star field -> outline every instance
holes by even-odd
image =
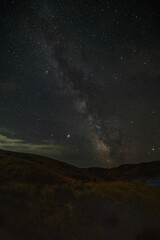
[[[28,1],[13,0],[11,1],[2,1],[1,30],[0,38],[1,44],[0,70],[1,74],[0,83],[0,148],[16,151],[31,152],[44,155],[82,167],[91,166],[111,167],[126,163],[158,160],[160,152],[160,80],[160,46],[159,15],[158,6],[154,3],[134,1],[101,1],[66,0],[57,1],[46,0]]]

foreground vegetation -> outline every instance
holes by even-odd
[[[79,183],[59,185],[43,185],[12,182],[0,184],[0,239],[5,240],[75,240],[105,239],[112,240],[159,240],[160,238],[160,189],[148,186],[139,182],[131,183],[115,182],[94,184],[90,183],[83,184]]]

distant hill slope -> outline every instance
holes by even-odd
[[[71,183],[79,181],[85,182],[94,181],[120,181],[118,180],[127,181],[137,180],[146,181],[160,181],[160,161],[136,164],[130,164],[122,165],[118,167],[110,169],[96,168],[81,169],[66,163],[48,158],[32,154],[12,152],[3,150],[0,150],[0,182],[14,181],[24,182],[44,184],[50,184]]]
[[[2,150],[0,150],[0,182],[13,181],[27,182],[31,183],[50,184],[69,183],[74,182],[80,180],[87,181],[91,180],[92,176],[87,176],[87,174],[80,169],[76,167],[63,162],[62,162],[45,157],[40,156],[32,154],[13,152]]]
[[[107,180],[121,180],[150,179],[159,176],[160,168],[160,162],[146,163],[131,165],[126,165],[111,169],[91,168],[85,169],[81,169],[65,163],[44,157],[31,154],[18,153],[0,150],[0,240],[20,240],[41,239],[68,240],[72,239],[81,240],[97,240],[102,239],[117,240],[160,240],[160,230],[159,226],[160,220],[160,188],[152,187],[140,182],[134,182],[130,183],[122,182],[104,182]],[[63,183],[74,183],[76,184],[60,184]],[[92,182],[97,180],[97,183]]]
[[[148,162],[136,164],[131,164],[121,165],[121,166],[110,169],[96,168],[89,168],[87,169],[88,173],[93,174],[95,177],[103,179],[109,181],[115,180],[130,181],[136,180],[145,181],[160,181],[160,161],[155,161],[153,162]]]

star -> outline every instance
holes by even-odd
[[[154,5],[126,2],[125,7],[116,1],[92,1],[92,4],[84,4],[80,1],[69,0],[67,4],[63,1],[29,1],[25,10],[19,6],[18,1],[12,0],[6,2],[2,23],[2,34],[1,62],[0,67],[2,75],[0,81],[0,137],[6,127],[6,138],[13,135],[18,138],[22,138],[27,143],[31,144],[44,142],[48,144],[44,155],[75,163],[75,155],[79,159],[76,164],[80,166],[97,166],[106,167],[107,158],[110,162],[110,167],[129,162],[133,159],[144,159],[149,150],[153,160],[157,158],[159,138],[159,120],[160,116],[159,103],[159,95],[160,87],[158,79],[160,72],[158,55],[159,49],[159,34],[157,30],[159,14]],[[56,144],[62,148],[58,157],[50,144]],[[123,142],[127,143],[129,148],[121,148]],[[64,148],[69,150],[71,154],[66,156]],[[132,152],[127,150],[134,145]],[[15,3],[13,9],[9,2]],[[80,151],[75,153],[76,145]],[[34,151],[39,153],[38,146]],[[91,161],[94,155],[96,160]],[[20,26],[21,31],[15,26]],[[142,146],[140,152],[138,146]]]

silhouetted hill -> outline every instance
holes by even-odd
[[[18,153],[0,150],[0,240],[42,240],[46,239],[63,240],[70,240],[74,239],[79,240],[97,240],[101,239],[120,240],[140,240],[160,240],[160,230],[159,226],[160,220],[160,188],[150,186],[141,182],[108,181],[111,180],[123,180],[127,181],[137,179],[150,179],[159,176],[160,162],[146,163],[131,165],[125,165],[111,169],[92,168],[86,169],[81,169],[65,163],[44,157],[31,154]]]
[[[92,174],[96,177],[104,180],[111,181],[119,180],[126,181],[138,180],[145,181],[160,181],[160,161],[155,161],[153,162],[148,162],[136,164],[129,164],[121,165],[121,166],[110,169],[96,168],[89,168],[87,169],[88,173]]]
[[[63,162],[32,154],[13,152],[2,150],[0,150],[0,182],[13,181],[35,183],[52,184],[69,183],[81,180],[85,181],[89,181],[90,177],[84,172],[80,169],[76,167]]]
[[[149,181],[160,181],[160,161],[143,163],[137,164],[128,164],[117,167],[110,169],[97,168],[95,167],[86,169],[82,169],[60,161],[55,160],[45,157],[32,154],[13,152],[2,150],[0,150],[0,182],[13,181],[20,181],[33,183],[48,184],[71,183],[79,181],[85,182],[118,181],[130,181],[134,180]]]

